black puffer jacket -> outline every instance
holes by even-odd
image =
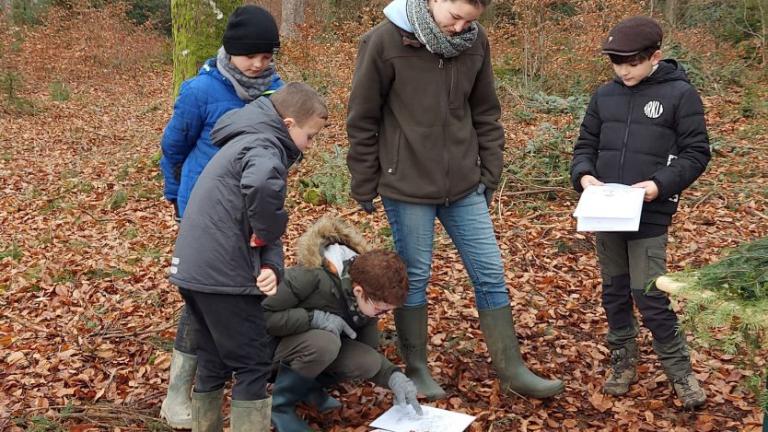
[[[601,86],[594,94],[587,109],[574,150],[571,168],[571,181],[578,192],[583,191],[579,181],[583,175],[589,174],[606,183],[632,184],[652,179],[659,188],[659,197],[651,202],[644,203],[641,222],[669,225],[678,205],[679,194],[702,174],[711,158],[702,102],[695,88],[691,85],[683,68],[675,60],[663,60],[653,74],[635,86],[627,87],[618,78]]]

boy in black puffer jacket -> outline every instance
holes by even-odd
[[[647,17],[632,17],[622,21],[611,30],[603,46],[603,53],[609,55],[617,78],[598,89],[589,103],[574,150],[570,178],[577,191],[605,183],[618,183],[644,188],[645,194],[639,230],[635,232],[598,232],[596,237],[603,284],[602,300],[609,326],[607,340],[611,355],[611,369],[604,385],[605,393],[616,395],[628,393],[631,384],[637,380],[636,366],[638,357],[636,338],[638,331],[632,304],[638,305],[644,325],[652,331],[654,348],[679,398],[687,409],[703,405],[707,397],[694,376],[684,334],[677,333],[678,320],[667,297],[655,287],[654,280],[665,272],[667,231],[678,205],[679,195],[702,174],[711,158],[702,102],[681,66],[675,60],[662,60],[661,45],[663,33],[658,23]]]

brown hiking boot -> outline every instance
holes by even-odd
[[[604,393],[615,396],[626,394],[629,390],[630,385],[638,381],[636,368],[638,357],[637,343],[631,342],[618,349],[611,350],[610,371],[603,387]]]
[[[689,409],[694,409],[704,405],[706,398],[706,394],[699,384],[692,372],[690,374],[680,377],[671,378],[673,386],[678,398],[683,404],[684,408]]]
[[[705,403],[706,397],[705,393],[701,388],[693,373],[689,351],[684,336],[678,333],[674,339],[666,343],[661,343],[655,340],[653,341],[654,349],[659,357],[664,370],[674,389],[678,397],[686,409],[693,409],[701,406]]]

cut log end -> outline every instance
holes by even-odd
[[[671,278],[667,276],[661,276],[656,279],[656,287],[660,290],[669,294],[675,294],[686,288],[688,284],[681,282],[676,281]]]

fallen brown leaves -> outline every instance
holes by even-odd
[[[119,10],[109,7],[99,10],[53,11],[42,27],[2,30],[2,47],[21,38],[20,50],[3,53],[2,68],[18,70],[25,81],[19,95],[34,101],[39,111],[36,115],[17,115],[0,109],[0,252],[10,256],[0,259],[0,429],[21,430],[25,424],[47,418],[73,430],[131,430],[154,427],[167,382],[174,316],[182,301],[165,277],[176,228],[169,208],[162,199],[156,159],[159,136],[171,112],[171,65],[160,60],[169,43],[119,20]],[[546,402],[501,394],[477,322],[472,290],[456,252],[442,229],[437,232],[430,296],[431,366],[451,397],[434,405],[478,416],[470,431],[757,431],[761,416],[751,395],[737,384],[744,373],[738,359],[704,349],[693,352],[694,369],[709,395],[708,406],[698,413],[683,412],[651,350],[649,333],[641,333],[640,380],[625,398],[600,393],[608,354],[601,341],[607,329],[599,299],[599,273],[595,261],[592,236],[575,233],[571,213],[576,197],[571,191],[556,190],[547,201],[526,195],[507,194],[496,202],[493,212],[524,355],[532,370],[566,381],[566,393]],[[733,116],[734,96],[707,98],[711,131],[733,143],[717,152],[709,171],[685,196],[670,237],[670,270],[711,262],[726,247],[767,234],[765,124]],[[343,120],[357,37],[369,25],[352,23],[328,37],[306,27],[304,41],[286,43],[278,65],[285,77],[325,85],[332,111],[332,126],[323,132],[321,143],[346,145]],[[366,425],[391,405],[390,392],[370,385],[343,384],[333,392],[345,403],[341,411],[323,416],[311,411],[305,413],[314,425],[324,431],[366,431]],[[292,175],[292,220],[286,239],[288,262],[292,264],[294,241],[322,213],[339,213],[353,222],[373,243],[388,246],[382,210],[369,217],[353,208],[313,207],[299,201],[297,179],[310,173],[321,144]],[[525,145],[532,128],[505,118],[510,147]],[[52,102],[46,90],[54,78],[65,82],[73,94],[68,102]],[[383,350],[390,359],[397,359],[391,318],[384,319]],[[747,141],[744,129],[759,131]],[[491,34],[502,45],[506,38]]]

